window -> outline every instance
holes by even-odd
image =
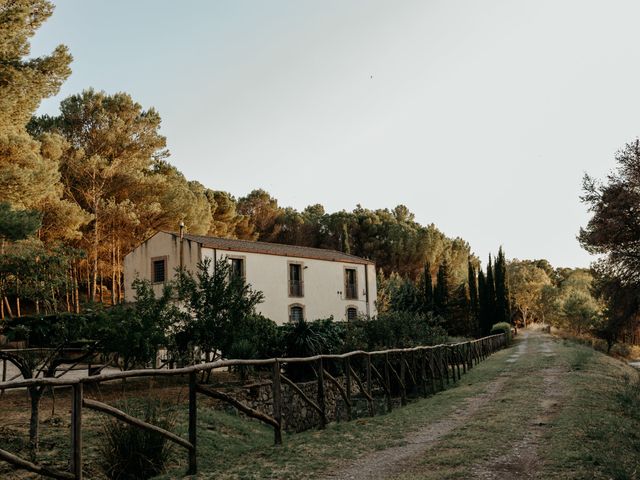
[[[302,271],[303,267],[302,264],[296,263],[289,263],[289,296],[294,297],[304,297],[304,284],[302,278]]]
[[[356,320],[358,316],[358,312],[356,307],[348,307],[346,311],[346,316],[348,321]]]
[[[346,268],[345,271],[345,297],[348,299],[358,299],[357,284],[357,273],[356,269]]]
[[[230,258],[231,264],[230,274],[232,279],[238,279],[245,280],[245,271],[244,258]]]
[[[296,322],[304,319],[304,307],[301,305],[296,305],[291,305],[289,309],[289,318],[290,322]]]
[[[166,257],[161,257],[157,258],[151,258],[151,265],[152,283],[164,283],[166,280]]]

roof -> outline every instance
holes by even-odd
[[[359,264],[374,264],[374,262],[366,259],[334,250],[284,244],[244,240],[195,235],[188,234],[184,234],[185,239],[198,243],[207,248],[241,252],[265,254],[283,256],[314,259],[339,262]],[[179,233],[165,231],[175,237],[179,237]]]

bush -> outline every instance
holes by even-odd
[[[613,355],[623,357],[628,357],[631,353],[631,348],[629,345],[622,343],[617,343],[612,346],[610,353]]]
[[[607,353],[608,351],[608,345],[606,341],[602,339],[593,339],[592,342],[592,348],[593,348],[598,351],[603,353]]]
[[[126,424],[114,419],[110,419],[104,423],[104,435],[100,449],[103,461],[102,468],[107,477],[114,480],[134,480],[151,478],[164,472],[170,456],[172,448],[171,442],[159,434]],[[173,425],[166,414],[161,414],[159,405],[155,402],[147,401],[143,408],[145,422],[153,424],[165,429],[170,430]]]
[[[502,333],[506,334],[507,338],[507,343],[510,343],[512,339],[511,324],[504,322],[499,322],[501,323],[494,324],[491,329],[490,334],[493,335]]]

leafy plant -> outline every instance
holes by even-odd
[[[507,336],[507,343],[510,343],[512,339],[511,328],[510,324],[505,322],[501,322],[493,325],[489,334],[493,335],[503,333]]]
[[[212,263],[209,258],[198,263],[195,275],[185,271],[179,272],[178,291],[187,313],[177,332],[175,348],[183,352],[187,352],[197,345],[206,355],[219,350],[225,357],[235,339],[233,335],[234,328],[255,314],[255,308],[264,298],[262,293],[254,290],[243,279],[232,274],[230,264],[223,258]]]
[[[114,419],[110,419],[104,423],[104,435],[100,450],[103,459],[102,468],[107,477],[114,480],[137,480],[151,478],[165,471],[172,449],[172,443],[160,434],[120,422]],[[162,411],[158,403],[149,401],[144,404],[144,421],[169,430],[174,426],[167,413]]]

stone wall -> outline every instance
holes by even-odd
[[[317,427],[320,422],[319,413],[304,401],[301,396],[288,385],[283,383],[281,387],[282,395],[282,415],[283,429],[290,432],[298,432]],[[273,412],[272,389],[270,381],[258,383],[232,393],[239,400],[257,410],[271,416]],[[346,406],[339,391],[333,383],[325,380],[325,405],[328,422],[347,420]],[[296,384],[311,400],[317,404],[317,381]],[[352,396],[358,393],[357,385],[352,381]],[[345,378],[338,377],[338,382],[345,388]],[[359,405],[353,405],[357,409]]]

